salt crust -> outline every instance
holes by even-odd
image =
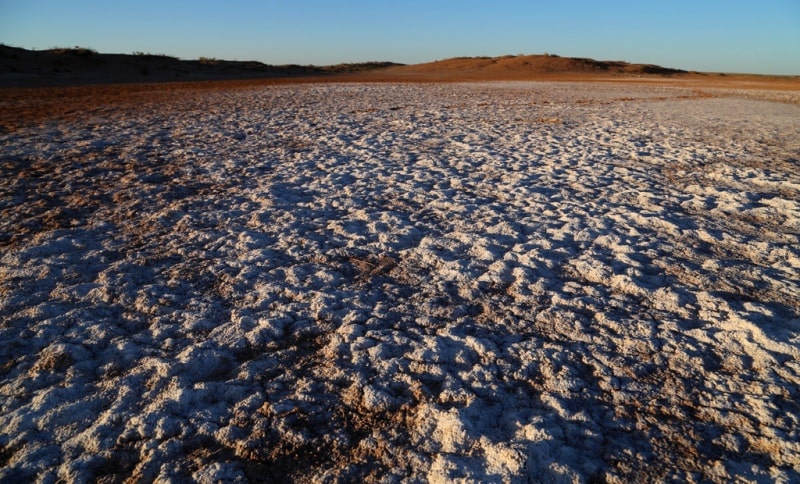
[[[789,482],[800,480],[800,349],[800,106],[752,99],[728,90],[705,95],[677,88],[563,83],[416,84],[308,84],[211,93],[202,105],[173,102],[81,121],[44,124],[1,135],[2,161],[0,184],[0,482],[117,480],[225,482],[291,479],[310,481],[552,482],[684,480]]]

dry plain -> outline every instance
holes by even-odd
[[[562,78],[464,81],[405,73],[420,83],[357,75],[345,82],[255,81],[2,90],[0,101],[0,481],[127,481],[498,482],[797,481],[800,477],[800,98],[795,79],[771,83],[762,78]]]

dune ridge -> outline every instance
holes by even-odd
[[[532,76],[541,76],[571,74],[657,75],[666,76],[689,74],[688,71],[649,64],[634,64],[621,61],[602,61],[586,58],[562,57],[550,54],[542,55],[510,55],[498,57],[460,57],[413,65],[392,66],[384,70],[383,74],[412,75],[431,75],[436,76],[484,79],[501,78],[509,80],[528,78]]]
[[[800,90],[800,77],[744,74],[705,73],[651,64],[633,63],[617,60],[597,60],[586,58],[563,57],[551,54],[531,55],[508,55],[496,57],[459,57],[407,65],[389,61],[362,62],[320,66],[312,65],[270,65],[255,61],[235,61],[203,57],[193,60],[185,60],[166,55],[137,52],[133,54],[107,54],[80,47],[36,51],[0,45],[0,87],[35,87],[116,84],[241,80],[261,81],[340,82],[360,81],[365,82],[410,82],[521,80],[642,80],[653,82],[684,82],[712,84],[755,84],[759,87],[789,90]]]
[[[167,55],[139,52],[131,54],[108,54],[81,47],[51,49],[38,51],[0,45],[0,86],[62,86],[66,85],[162,82],[266,78],[299,78],[313,76],[327,76],[378,69],[396,65],[391,62],[363,62],[321,66],[292,64],[284,65],[272,65],[254,61],[239,61],[203,57],[190,61]]]

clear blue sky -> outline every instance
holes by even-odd
[[[336,1],[306,0],[239,1],[101,0],[0,0],[0,42],[13,46],[42,49],[59,46],[85,46],[103,52],[126,53],[137,51],[168,54],[187,59],[206,57],[260,61],[273,64],[325,64],[379,60],[415,63],[459,56],[550,53],[599,59],[652,63],[691,70],[783,74],[800,74],[800,0],[705,0],[639,1],[405,0]]]

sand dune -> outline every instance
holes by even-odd
[[[168,56],[139,53],[134,55],[98,53],[88,49],[76,48],[33,51],[0,45],[0,86],[32,87],[101,84],[243,80],[322,82],[374,81],[387,82],[410,81],[565,80],[595,81],[600,80],[628,80],[674,82],[710,85],[734,85],[800,91],[800,79],[796,76],[774,76],[705,74],[649,64],[637,64],[620,61],[599,61],[594,59],[561,57],[554,55],[510,55],[498,57],[463,57],[403,66],[392,62],[367,62],[322,66],[304,65],[270,65],[253,61],[230,61],[218,59],[183,60]]]
[[[517,80],[604,82],[627,82],[706,88],[763,89],[793,91],[800,91],[800,76],[779,76],[691,72],[649,64],[637,64],[618,61],[600,61],[582,58],[568,58],[549,55],[520,55],[496,57],[469,57],[449,59],[419,64],[389,67],[373,71],[348,74],[344,78],[361,81],[367,80],[412,82],[417,81],[434,82],[481,81],[512,81]]]
[[[60,86],[92,84],[140,83],[236,79],[328,77],[344,74],[371,70],[395,65],[391,62],[370,62],[322,66],[304,65],[270,65],[255,61],[234,61],[211,58],[202,58],[194,60],[185,60],[166,55],[145,53],[127,54],[113,54],[101,53],[85,48],[60,48],[36,51],[0,45],[0,86]]]
[[[628,75],[673,75],[688,74],[687,71],[662,67],[654,65],[632,64],[619,61],[602,61],[580,58],[568,58],[551,55],[517,55],[519,56],[485,57],[469,57],[449,59],[427,63],[404,66],[396,66],[383,70],[380,74],[412,77],[417,76],[427,76],[451,79],[502,79],[509,80],[551,76],[599,74]]]

